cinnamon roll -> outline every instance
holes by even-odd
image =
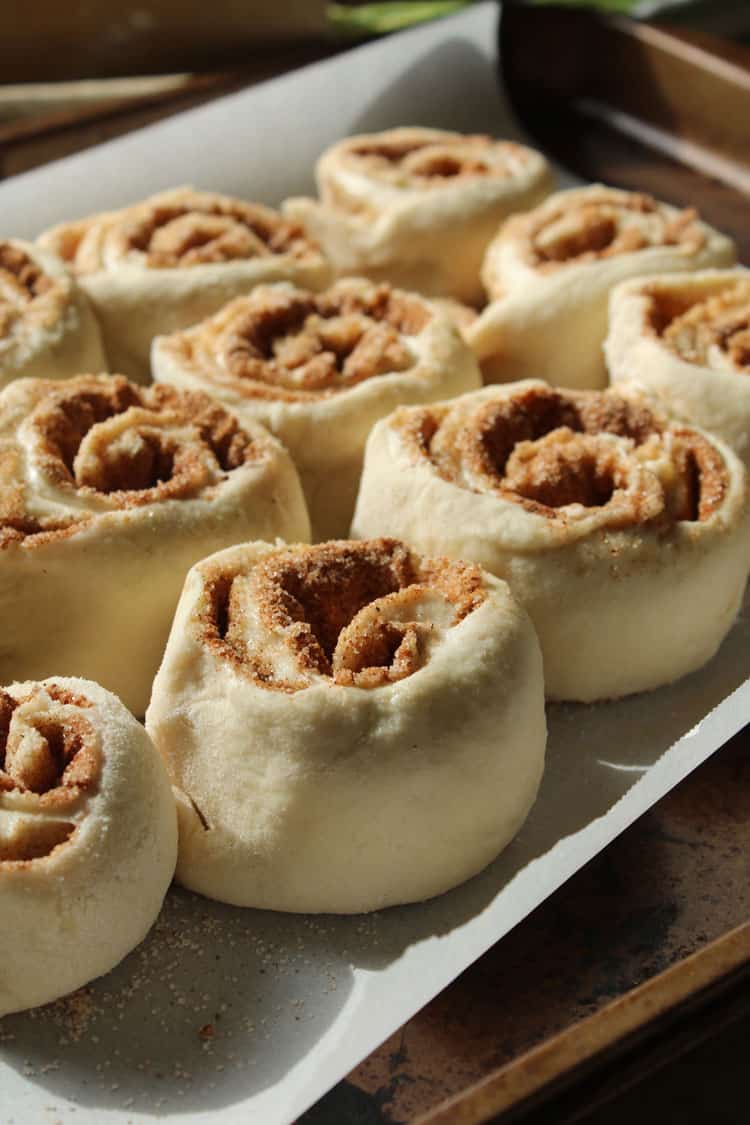
[[[708,429],[730,444],[750,468],[750,270],[705,271],[688,276],[670,275],[618,285],[611,297],[609,334],[604,345],[612,383],[634,383],[653,396],[668,413]]]
[[[375,134],[348,137],[322,154],[315,171],[320,199],[289,199],[283,205],[284,213],[298,221],[321,244],[340,275],[357,274],[428,294],[450,297],[477,304],[484,298],[479,275],[483,255],[500,222],[513,212],[534,207],[552,188],[549,166],[541,154],[515,142],[424,128],[406,127]]]
[[[120,376],[81,376],[62,383],[31,379],[12,382],[0,396],[0,680],[41,678],[59,671],[93,677],[118,695],[137,714],[143,714],[185,575],[191,564],[211,551],[251,536],[307,538],[309,523],[298,478],[287,452],[257,424],[239,421],[205,395],[177,391],[170,387],[139,388]]]
[[[488,248],[481,273],[491,302],[465,335],[478,356],[486,382],[502,382],[538,376],[555,385],[576,388],[603,388],[607,383],[602,347],[607,329],[608,294],[617,283],[631,277],[732,265],[736,253],[732,241],[700,220],[694,210],[679,210],[645,195],[594,185],[553,194],[537,209],[507,221]]]
[[[64,378],[84,370],[100,370],[106,367],[99,328],[87,298],[56,255],[19,240],[0,241],[0,388],[15,379],[24,376],[43,376],[51,379]]]
[[[368,444],[352,534],[368,537],[389,529],[419,550],[472,560],[506,580],[536,626],[543,653],[548,697],[590,702],[654,688],[698,668],[711,657],[735,620],[750,567],[750,503],[745,468],[730,448],[709,434],[659,417],[639,398],[613,392],[562,392],[536,380],[489,388],[437,406],[400,409],[375,427]]]
[[[148,380],[150,344],[157,334],[177,331],[213,313],[231,298],[263,282],[286,280],[316,288],[328,283],[331,270],[318,249],[298,225],[266,207],[221,195],[182,187],[159,194],[117,212],[104,213],[55,227],[41,235],[39,244],[57,253],[68,265],[91,300],[101,325],[110,370],[120,371],[141,382]]]
[[[158,914],[174,871],[177,851],[176,807],[165,768],[143,728],[113,695],[87,680],[56,677],[40,682],[15,683],[0,690],[0,941],[3,953],[0,963],[0,1016],[44,1004],[72,991],[113,968],[143,939]]]
[[[188,576],[146,718],[147,729],[164,758],[178,794],[179,844],[178,879],[193,890],[228,903],[287,911],[355,913],[428,898],[459,884],[489,863],[514,835],[533,803],[542,771],[546,737],[540,652],[533,628],[505,585],[472,564],[419,557],[402,544],[388,539],[361,543],[337,541],[310,547],[252,543],[225,550],[196,565]]]
[[[284,284],[257,287],[249,296],[237,298],[209,319],[179,334],[156,338],[152,362],[155,379],[185,388],[209,391],[240,417],[260,420],[287,446],[298,468],[310,512],[314,538],[321,539],[347,534],[354,508],[366,439],[373,424],[400,404],[433,401],[480,387],[481,381],[476,361],[454,325],[419,297],[366,281],[350,278],[319,294]]]

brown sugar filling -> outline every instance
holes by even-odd
[[[30,318],[41,327],[52,324],[61,310],[62,292],[63,287],[45,274],[42,268],[21,248],[9,242],[0,242],[0,342],[11,335],[20,317]],[[60,291],[56,301],[54,293],[56,289]]]
[[[403,338],[419,334],[433,317],[429,307],[419,299],[392,289],[388,284],[354,286],[350,283],[316,294],[298,289],[258,287],[250,297],[238,299],[218,330],[210,324],[195,338],[189,333],[182,337],[183,345],[194,364],[209,363],[213,374],[239,382],[244,396],[293,401],[313,400],[347,390],[368,379],[415,368],[417,361]]]
[[[404,139],[384,137],[349,147],[346,156],[374,174],[383,173],[389,178],[395,173],[399,173],[427,188],[440,185],[448,180],[488,177],[504,179],[511,175],[511,159],[518,164],[527,151],[515,142],[498,142],[485,135],[458,136],[447,139],[414,138]]]
[[[0,276],[6,284],[10,284],[24,300],[31,301],[49,290],[55,284],[32,259],[19,247],[7,242],[0,242]]]
[[[22,815],[12,834],[0,836],[0,863],[21,863],[46,856],[71,837],[77,824],[68,818],[83,794],[92,791],[98,784],[101,772],[101,754],[94,728],[82,711],[93,706],[87,698],[52,685],[41,689],[56,704],[52,708],[42,707],[35,713],[18,718],[17,711],[22,703],[33,702],[34,693],[27,699],[17,700],[0,688],[0,807],[4,795],[16,795],[19,801],[10,807]],[[75,708],[74,712],[62,712],[61,708]]]
[[[203,394],[178,391],[168,386],[136,387],[121,376],[104,381],[85,377],[55,386],[36,408],[30,420],[36,435],[40,460],[48,477],[59,487],[106,495],[116,507],[129,508],[168,499],[190,499],[216,480],[257,456],[259,451],[234,417]],[[213,479],[207,477],[206,460],[216,468]]]
[[[563,426],[535,442],[522,442],[516,445],[506,463],[503,479],[504,487],[524,498],[545,507],[556,509],[572,504],[581,504],[586,507],[601,507],[609,503],[616,489],[627,487],[626,475],[606,445],[602,446],[598,438],[585,434],[575,434]]]
[[[218,197],[208,200],[197,196],[185,198],[180,203],[155,205],[143,208],[141,213],[124,219],[122,235],[125,248],[143,253],[150,268],[178,268],[274,255],[290,255],[297,258],[303,257],[318,249],[299,225],[262,206]]]
[[[676,428],[674,454],[677,472],[676,483],[672,498],[672,515],[675,520],[704,521],[721,507],[728,488],[727,472],[721,455],[704,436],[688,428]]]
[[[292,692],[306,688],[314,677],[326,677],[338,685],[373,687],[404,678],[422,667],[426,622],[410,619],[411,612],[427,597],[436,595],[451,605],[451,623],[455,625],[485,599],[481,570],[472,564],[420,559],[399,541],[384,539],[360,542],[336,542],[275,552],[258,562],[251,575],[252,596],[235,575],[219,571],[207,576],[205,598],[199,620],[203,642],[262,687]],[[245,613],[254,612],[266,635],[281,641],[297,672],[294,678],[277,676],[267,657],[248,643]]]
[[[429,458],[442,478],[466,487],[466,474],[478,483],[476,488],[494,493],[551,519],[567,518],[563,510],[574,504],[589,508],[611,508],[611,518],[619,527],[666,516],[674,520],[706,520],[722,503],[729,483],[722,457],[706,439],[688,428],[672,429],[671,457],[676,471],[665,496],[661,483],[652,474],[636,494],[630,484],[630,468],[639,467],[638,450],[648,443],[665,441],[664,427],[648,409],[612,394],[593,392],[564,392],[551,389],[531,388],[519,394],[480,405],[469,420],[447,407],[441,413],[429,408],[409,412],[401,429],[406,441],[419,456]],[[625,443],[613,443],[605,434],[625,439]]]
[[[738,282],[719,293],[698,300],[692,300],[678,292],[672,293],[652,287],[648,294],[650,298],[647,325],[671,351],[690,363],[703,366],[716,367],[715,353],[724,357],[725,363],[721,363],[722,369],[732,369],[739,373],[750,373],[750,282]]]
[[[637,251],[650,246],[678,246],[687,252],[696,252],[706,242],[694,209],[685,209],[673,217],[667,217],[663,206],[650,196],[639,193],[631,193],[625,196],[603,192],[596,197],[577,201],[562,201],[552,213],[547,209],[528,221],[528,256],[531,264],[540,269],[554,269],[565,263],[599,260]]]

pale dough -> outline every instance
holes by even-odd
[[[483,254],[499,225],[509,214],[536,206],[553,187],[549,166],[541,154],[513,141],[499,141],[483,135],[466,135],[427,128],[403,127],[375,134],[348,137],[324,152],[315,168],[320,200],[297,198],[284,202],[284,213],[299,221],[322,246],[340,276],[358,274],[436,296],[450,297],[477,304],[484,298],[479,275]]]
[[[656,399],[661,407],[670,414],[711,431],[730,444],[750,469],[750,271],[744,269],[703,271],[692,275],[670,275],[624,283],[613,291],[610,304],[610,329],[604,346],[612,384],[635,384]]]
[[[19,240],[0,241],[0,388],[15,379],[26,376],[60,379],[86,371],[103,371],[106,366],[99,327],[87,298],[63,264],[54,254]]]
[[[164,758],[177,790],[180,830],[179,881],[198,892],[233,904],[289,911],[355,913],[428,898],[455,886],[487,865],[516,833],[533,803],[542,772],[546,736],[540,652],[532,626],[503,583],[470,564],[422,559],[391,539],[366,543],[336,542],[308,548],[253,543],[224,551],[196,565],[188,576],[146,718],[147,728]]]
[[[389,531],[425,553],[472,560],[506,580],[535,623],[544,656],[547,695],[551,698],[590,701],[655,688],[698,668],[713,655],[737,616],[750,565],[750,517],[746,470],[731,449],[715,437],[654,415],[642,398],[609,392],[561,392],[537,380],[485,389],[438,406],[401,409],[375,426],[367,447],[362,481],[352,532],[366,538]]]
[[[282,283],[258,287],[248,296],[236,299],[208,320],[178,334],[155,339],[151,362],[156,381],[213,394],[240,418],[261,421],[286,445],[298,468],[310,512],[314,539],[324,539],[347,534],[354,509],[366,439],[374,423],[401,404],[435,401],[480,387],[481,379],[475,358],[450,319],[417,296],[364,280],[347,279],[318,294]]]
[[[535,210],[507,221],[487,250],[482,272],[490,303],[465,333],[480,362],[485,382],[507,382],[529,377],[542,378],[556,386],[597,389],[606,386],[607,379],[602,347],[606,333],[609,292],[618,282],[637,276],[731,265],[736,257],[732,241],[700,220],[693,210],[680,210],[641,194],[594,185],[553,194]]]
[[[138,715],[143,715],[184,578],[190,565],[211,551],[252,536],[298,539],[309,537],[309,522],[297,474],[286,451],[259,424],[242,423],[206,396],[163,387],[141,388],[118,376],[81,376],[61,383],[26,379],[9,384],[0,397],[0,682],[14,677],[36,679],[59,672],[96,677]]]
[[[177,851],[177,822],[174,799],[165,768],[143,728],[114,696],[95,683],[80,679],[56,677],[40,682],[15,683],[0,692],[0,1016],[44,1004],[70,992],[109,971],[143,940],[158,914],[174,871]]]
[[[175,332],[211,314],[232,298],[263,282],[286,280],[316,288],[328,283],[332,271],[315,244],[308,239],[300,227],[267,207],[222,195],[183,187],[161,193],[126,208],[59,225],[41,235],[38,244],[55,252],[68,264],[91,301],[101,325],[109,370],[121,372],[140,382],[148,382],[150,343],[157,334]]]

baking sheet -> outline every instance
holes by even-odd
[[[291,1121],[604,846],[750,719],[750,602],[744,612],[716,658],[704,670],[668,688],[609,705],[549,707],[548,765],[538,802],[518,837],[490,868],[469,883],[431,902],[355,918],[292,916],[229,908],[174,889],[150,938],[112,973],[89,988],[42,1010],[0,1020],[0,1122],[135,1123],[163,1118],[199,1121],[282,1123]],[[483,4],[460,16],[350,53],[0,185],[0,234],[32,236],[47,224],[129,201],[182,181],[274,203],[289,194],[311,189],[311,166],[323,146],[348,133],[413,122],[510,136],[516,133],[496,84],[495,5]]]

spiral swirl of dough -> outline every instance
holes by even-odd
[[[690,272],[712,266],[731,265],[736,252],[730,240],[700,220],[694,209],[680,210],[645,195],[595,185],[554,194],[534,210],[506,221],[488,248],[481,272],[491,302],[465,333],[480,361],[486,382],[501,382],[539,376],[554,384],[576,388],[597,388],[607,385],[602,346],[606,334],[608,297],[614,285],[628,278],[671,271]]]
[[[678,313],[661,332],[664,343],[677,355],[690,363],[721,371],[728,370],[744,374],[750,371],[750,280],[744,278],[722,292],[695,303],[683,313]]]
[[[0,241],[0,388],[15,378],[45,374],[49,378],[62,378],[85,369],[97,370],[105,366],[99,330],[86,298],[59,260],[50,253],[41,251],[30,244],[15,240]]]
[[[357,912],[424,898],[453,886],[489,862],[514,834],[532,803],[541,774],[545,738],[540,656],[531,625],[503,584],[467,562],[422,558],[402,543],[383,538],[368,542],[334,541],[309,547],[253,544],[228,549],[196,565],[188,577],[146,718],[147,728],[164,757],[178,792],[181,841],[177,877],[191,888],[224,901],[287,910]]]
[[[613,383],[619,384],[635,383],[652,395],[668,413],[718,434],[741,455],[750,467],[750,339],[750,274],[745,269],[704,271],[689,276],[669,275],[624,284],[613,291],[610,308],[610,330],[604,347]]]
[[[472,408],[465,399],[454,409],[409,421],[423,433],[437,422],[437,428],[429,443],[429,457],[441,478],[475,492],[491,494],[564,527],[566,537],[588,534],[596,527],[627,527],[637,523],[708,519],[720,506],[729,485],[722,457],[705,436],[685,428],[668,432],[646,406],[625,399],[589,392],[560,392],[552,388],[533,386],[512,397],[485,401]]]
[[[366,204],[373,185],[400,197],[408,190],[421,194],[425,190],[442,190],[462,181],[498,181],[506,186],[541,166],[541,158],[538,153],[514,141],[496,140],[486,135],[473,135],[405,127],[378,134],[348,138],[324,155],[319,166],[322,201],[358,212]]]
[[[598,261],[656,246],[672,246],[687,254],[694,254],[705,245],[706,236],[694,209],[675,211],[645,194],[600,189],[583,197],[577,206],[567,195],[557,197],[556,206],[549,206],[517,226],[525,231],[527,241],[525,249],[529,262],[541,270],[549,272],[566,263]],[[487,257],[486,274],[488,294],[493,297],[492,276],[493,251]]]
[[[265,206],[214,193],[178,187],[116,212],[105,213],[60,225],[42,234],[38,243],[59,255],[75,274],[94,305],[101,324],[110,367],[145,382],[147,377],[150,342],[159,332],[176,331],[216,311],[226,301],[260,283],[284,279],[318,288],[329,280],[330,270],[316,245],[297,224]]]
[[[421,297],[360,279],[345,279],[320,294],[284,284],[257,287],[250,295],[235,299],[213,317],[181,333],[159,338],[154,342],[152,364],[157,381],[212,393],[240,416],[260,420],[286,445],[299,468],[316,538],[347,533],[355,501],[366,438],[373,424],[400,404],[435,400],[479,387],[481,381],[475,360],[452,322]]]
[[[0,973],[0,1015],[47,1002],[78,987],[114,967],[144,936],[157,914],[174,870],[177,846],[176,817],[167,775],[145,732],[115,697],[90,681],[57,677],[41,682],[16,683],[0,691],[0,936],[3,948],[3,967]]]
[[[218,194],[183,188],[165,192],[118,212],[106,213],[82,221],[63,224],[45,233],[41,241],[59,254],[77,275],[87,275],[124,265],[153,269],[186,268],[248,259],[284,256],[302,261],[315,253],[315,247],[300,228],[269,208]]]
[[[87,810],[90,792],[98,787],[101,777],[101,750],[99,738],[86,713],[93,705],[85,696],[77,696],[53,683],[44,687],[35,685],[28,697],[19,700],[0,688],[0,806],[5,814],[14,813],[0,819],[0,862],[26,862],[50,855],[54,849],[70,839]]]
[[[473,560],[507,581],[536,624],[544,652],[547,692],[554,698],[592,700],[655,687],[699,666],[712,655],[734,620],[748,573],[750,527],[746,473],[733,452],[713,436],[654,414],[646,399],[609,392],[562,392],[538,381],[487,389],[438,406],[403,409],[377,425],[369,441],[353,530],[365,538],[382,532],[386,525],[418,550]]]
[[[220,569],[207,580],[203,640],[261,688],[297,692],[318,681],[369,688],[405,679],[427,663],[431,650],[447,629],[460,622],[485,599],[480,569],[470,564],[422,561],[398,542],[385,540],[366,543],[341,541],[277,551],[261,560],[247,576]]]
[[[6,673],[38,678],[61,666],[67,671],[94,673],[142,715],[184,574],[196,559],[217,547],[258,533],[306,538],[310,528],[298,479],[287,453],[256,423],[243,424],[207,396],[166,387],[140,388],[120,376],[82,376],[60,383],[38,380],[16,381],[0,396],[0,592],[5,630],[0,665]]]
[[[340,275],[359,274],[378,280],[387,280],[409,289],[475,303],[482,299],[479,272],[483,253],[501,221],[511,213],[536,205],[550,190],[551,180],[548,165],[539,153],[515,142],[429,129],[406,127],[375,134],[349,137],[328,149],[320,158],[316,171],[320,201],[293,198],[284,204],[285,213],[299,220],[325,249]]]

